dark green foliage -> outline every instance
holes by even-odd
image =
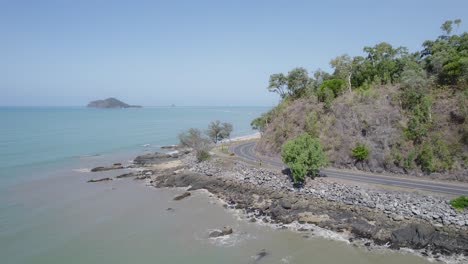
[[[319,90],[330,89],[333,93],[335,97],[337,97],[342,94],[343,89],[346,87],[345,81],[341,79],[331,79],[323,82],[322,83],[318,88]]]
[[[351,82],[353,87],[361,87],[365,85],[373,84],[378,85],[389,84],[398,82],[405,66],[414,56],[410,55],[405,47],[394,48],[388,43],[383,42],[371,47],[365,47],[364,50],[367,54],[366,58],[359,56],[353,58],[352,63],[352,73]]]
[[[403,90],[401,94],[401,100],[403,108],[407,110],[409,118],[408,126],[404,131],[406,136],[413,141],[418,144],[422,142],[424,138],[427,134],[432,122],[431,110],[432,102],[431,98],[428,94],[428,90],[426,88],[414,86],[409,87],[403,87]]]
[[[345,81],[341,79],[331,79],[325,81],[321,83],[316,92],[318,100],[325,103],[325,108],[330,108],[331,103],[333,99],[342,94],[343,89],[346,87]]]
[[[462,84],[460,85],[466,84],[468,73],[467,69],[468,59],[468,33],[464,33],[460,35],[451,35],[453,21],[446,21],[440,28],[445,31],[446,35],[441,36],[434,41],[425,41],[423,44],[424,49],[422,52],[422,56],[424,60],[426,70],[430,73],[436,75],[439,83],[451,85]],[[461,22],[459,19],[457,25]]]
[[[416,154],[417,153],[413,150],[411,150],[408,154],[405,160],[404,161],[404,168],[408,170],[413,168],[413,164]]]
[[[306,92],[306,88],[309,81],[309,77],[306,69],[302,68],[295,68],[288,73],[287,80],[287,86],[291,96],[294,98],[298,98],[302,96]]]
[[[368,148],[365,144],[360,143],[356,143],[355,147],[352,150],[352,155],[356,160],[361,161],[368,159],[369,155],[369,151],[370,152]]]
[[[454,199],[449,202],[451,206],[457,209],[462,210],[468,207],[468,196],[460,196]]]
[[[315,177],[321,168],[327,165],[327,159],[321,145],[319,140],[310,136],[309,134],[303,133],[297,137],[286,142],[282,147],[282,153],[281,153],[283,161],[289,166],[295,183],[300,183],[304,181],[306,176]]]
[[[293,98],[298,98],[306,94],[307,87],[311,82],[306,69],[302,68],[295,68],[289,72],[287,76],[281,73],[276,74],[272,74],[270,77],[268,89],[270,92],[274,92],[280,94],[281,98],[285,98],[289,96]]]
[[[416,163],[420,166],[422,170],[428,173],[435,172],[439,172],[446,171],[452,168],[453,164],[453,159],[452,154],[449,150],[449,146],[447,144],[440,135],[436,135],[422,145],[421,150],[419,154],[416,159]]]

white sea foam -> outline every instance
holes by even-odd
[[[281,260],[281,263],[289,264],[293,262],[291,262],[292,260],[292,256],[285,256],[287,257],[283,257]]]
[[[208,238],[209,242],[214,245],[220,247],[233,247],[238,245],[242,243],[247,240],[256,239],[254,238],[256,237],[251,234],[247,233],[240,233],[236,232],[229,235],[212,238]],[[209,230],[207,230],[207,234],[215,230],[213,229]]]

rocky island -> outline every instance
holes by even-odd
[[[92,108],[140,108],[143,106],[135,105],[130,105],[123,102],[115,98],[108,98],[104,100],[99,100],[91,101],[87,106],[87,107]]]

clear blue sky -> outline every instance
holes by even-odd
[[[396,46],[404,45],[412,51],[420,50],[423,40],[435,38],[442,33],[439,28],[442,22],[448,19],[461,18],[463,22],[458,32],[468,31],[468,0],[386,1],[280,1],[110,1],[96,0],[90,1],[0,0],[0,105],[85,105],[88,101],[113,96],[132,104],[153,105],[274,105],[279,97],[266,91],[269,74],[286,71],[299,66],[312,71],[318,68],[329,70],[329,59],[341,54],[360,55],[363,47],[386,41]]]

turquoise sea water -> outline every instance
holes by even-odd
[[[137,109],[93,109],[81,107],[2,107],[0,111],[0,186],[8,185],[23,180],[34,178],[33,172],[38,169],[46,169],[51,166],[59,166],[63,164],[72,162],[81,156],[92,155],[138,149],[147,144],[154,148],[164,145],[177,143],[177,136],[180,131],[193,127],[205,129],[210,121],[219,120],[232,123],[234,127],[233,136],[251,134],[250,121],[257,116],[268,109],[267,107],[152,107]]]

